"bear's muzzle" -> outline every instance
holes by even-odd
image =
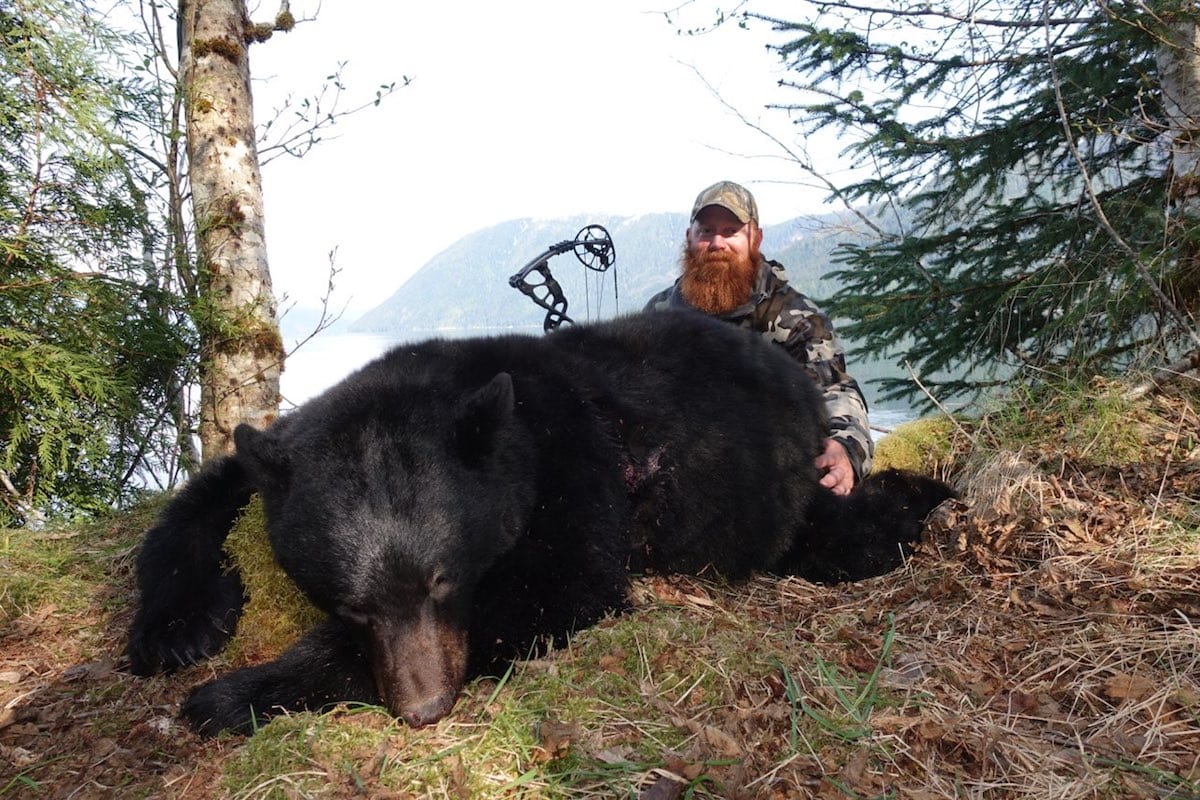
[[[415,728],[434,723],[449,713],[465,680],[468,656],[468,639],[466,629],[439,617],[431,602],[425,602],[413,617],[395,621],[372,620],[371,629],[371,654],[372,668],[381,698],[392,713]]]

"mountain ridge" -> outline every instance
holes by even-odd
[[[548,219],[516,218],[468,234],[426,262],[387,299],[349,324],[349,331],[409,337],[432,333],[540,329],[545,312],[507,283],[509,278],[553,244],[573,239],[582,228],[595,224],[604,226],[612,237],[617,255],[613,268],[601,274],[586,269],[569,252],[550,259],[549,266],[568,300],[567,314],[578,323],[641,310],[648,298],[675,281],[687,218],[685,214],[664,212],[624,216],[595,214]],[[827,230],[840,219],[837,214],[793,219],[764,229],[764,254],[785,264],[793,285],[818,300],[836,288],[825,276],[834,268],[830,258],[833,250],[849,234]]]

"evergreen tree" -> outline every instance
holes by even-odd
[[[852,321],[842,329],[866,354],[910,360],[942,396],[970,396],[1019,372],[1036,379],[1051,375],[1077,377],[1159,363],[1200,352],[1200,272],[1195,160],[1200,148],[1193,111],[1200,105],[1196,42],[1200,10],[1187,1],[1118,3],[1083,0],[1016,0],[866,3],[838,1],[806,4],[807,18],[784,20],[746,10],[742,19],[768,21],[781,36],[775,48],[797,79],[782,83],[794,95],[783,108],[794,114],[806,135],[837,134],[860,176],[833,190],[846,203],[869,209],[874,231],[839,250],[841,289],[830,303],[831,311]],[[884,385],[887,398],[913,393],[909,382],[896,379]]]
[[[171,471],[179,433],[172,415],[183,367],[196,344],[183,320],[181,302],[150,256],[158,244],[143,188],[155,179],[130,171],[142,163],[117,135],[135,109],[149,102],[146,87],[119,73],[117,53],[124,43],[78,2],[36,0],[16,5],[0,1],[0,524],[19,524],[44,513],[104,507],[131,494],[141,479]]]
[[[261,234],[261,204],[256,157],[238,174],[222,175],[210,156],[229,146],[221,131],[237,130],[240,148],[255,152],[245,47],[296,25],[285,0],[271,23],[251,23],[241,0],[186,0],[178,4],[118,3],[101,9],[75,0],[0,0],[0,525],[20,523],[35,515],[109,506],[133,495],[141,487],[169,487],[199,464],[198,439],[209,455],[221,453],[237,421],[267,422],[276,409],[281,351]],[[343,117],[378,105],[397,85],[381,84],[369,101],[346,109],[337,71],[316,98],[278,112],[262,126],[261,152],[304,156]],[[246,258],[230,259],[230,250],[246,250]],[[314,332],[330,323],[324,315]]]

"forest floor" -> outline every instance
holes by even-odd
[[[1112,406],[1086,396],[1064,406],[1010,410],[1004,420],[963,423],[952,455],[936,466],[964,495],[935,512],[921,550],[898,572],[848,585],[816,586],[794,578],[761,577],[735,586],[694,578],[658,577],[635,581],[636,611],[604,622],[543,659],[519,663],[504,677],[471,683],[451,715],[436,725],[414,731],[372,707],[277,718],[253,736],[200,740],[176,718],[189,687],[241,662],[232,655],[168,676],[140,680],[124,671],[123,641],[133,602],[132,558],[153,507],[97,523],[47,531],[0,530],[0,798],[534,797],[731,798],[1200,798],[1200,395],[1172,393]],[[997,429],[1029,431],[1025,442],[994,435]]]

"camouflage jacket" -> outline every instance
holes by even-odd
[[[776,261],[763,260],[750,301],[738,308],[716,316],[721,319],[762,333],[764,337],[780,345],[801,364],[823,390],[833,438],[845,446],[858,480],[869,470],[874,448],[869,430],[867,403],[856,381],[848,374],[843,350],[828,316],[806,296],[789,285],[784,268]],[[645,306],[646,311],[695,310],[680,294],[678,279],[674,285],[654,295]]]

